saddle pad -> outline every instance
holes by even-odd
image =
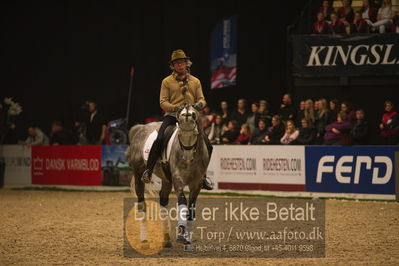
[[[155,129],[148,137],[144,145],[143,152],[143,157],[145,161],[147,161],[149,156],[150,151],[153,144],[157,137],[158,133]],[[165,159],[169,160],[170,155],[173,141],[177,133],[177,128],[176,128],[173,133],[171,137],[168,142],[166,150],[166,154],[167,158]]]

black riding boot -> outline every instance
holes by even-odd
[[[148,183],[151,181],[152,173],[153,170],[158,159],[160,155],[160,150],[158,140],[155,140],[153,144],[150,151],[147,163],[147,167],[142,176],[141,179],[144,183]]]
[[[203,181],[202,188],[208,190],[213,190],[213,183],[205,174]],[[212,155],[213,148],[207,136],[205,134],[204,136],[204,140],[207,147],[208,151],[209,158],[211,158],[211,153]]]

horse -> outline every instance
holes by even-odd
[[[200,113],[191,105],[186,104],[182,110],[177,113],[177,124],[174,135],[175,137],[171,139],[170,154],[167,159],[163,156],[156,163],[153,173],[163,181],[159,193],[159,200],[161,208],[168,209],[169,197],[173,187],[177,197],[179,217],[177,231],[177,242],[183,243],[185,247],[191,245],[193,223],[195,216],[195,206],[210,159],[207,147],[205,141],[205,136],[199,119]],[[140,179],[146,168],[146,161],[143,155],[144,146],[147,139],[154,131],[159,129],[161,122],[153,122],[146,124],[139,124],[132,127],[129,132],[129,136],[130,144],[125,153],[128,162],[132,169],[133,177],[131,183],[131,190],[134,190],[137,197],[137,209],[142,212],[146,212],[145,197],[145,183]],[[170,229],[169,224],[163,226],[164,242],[164,247],[172,247],[169,233]],[[184,189],[187,185],[189,189],[189,198],[188,203],[185,195]],[[141,242],[146,242],[146,233],[141,238]],[[150,182],[147,186],[152,186]]]

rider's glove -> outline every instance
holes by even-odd
[[[202,103],[200,102],[196,102],[198,103],[195,103],[193,107],[198,111],[200,111],[203,107]]]

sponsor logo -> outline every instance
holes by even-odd
[[[256,158],[220,158],[220,168],[223,170],[244,171],[256,171]]]
[[[354,184],[359,184],[361,176],[364,176],[364,171],[368,171],[372,173],[371,184],[378,184],[382,185],[388,183],[392,177],[393,169],[393,163],[390,157],[384,156],[376,156],[372,157],[368,156],[345,156],[337,157],[333,155],[328,155],[321,157],[318,163],[317,172],[316,183],[322,183],[326,173],[335,173],[335,178],[338,183],[347,184],[353,183]]]
[[[266,171],[291,172],[296,171],[301,171],[301,159],[299,158],[263,158],[263,170]]]
[[[33,158],[33,166],[34,170],[42,170],[43,168],[43,160],[44,162],[43,158],[38,157],[34,157],[36,158]]]
[[[5,160],[6,166],[9,167],[30,167],[31,163],[31,159],[28,157],[6,157]]]
[[[339,65],[353,65],[357,66],[372,65],[390,65],[399,64],[399,58],[395,58],[393,55],[393,49],[395,44],[378,44],[370,45],[360,44],[362,45],[332,46],[311,46],[311,50],[306,67],[331,67]]]

